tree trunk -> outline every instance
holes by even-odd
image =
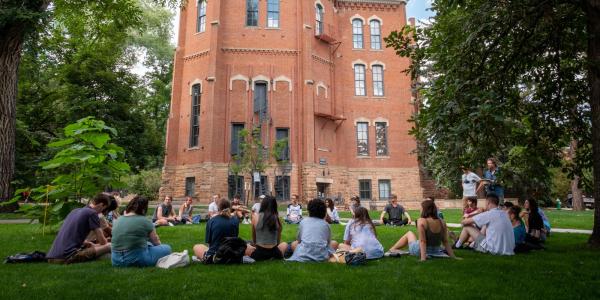
[[[579,175],[575,175],[571,182],[572,203],[572,207],[574,211],[583,211],[585,208],[583,201],[583,196],[582,191],[579,187],[580,177]],[[569,157],[572,162],[575,163],[576,154],[577,150],[577,140],[571,140],[569,152]]]
[[[12,189],[11,182],[14,174],[15,158],[16,113],[16,101],[17,93],[18,71],[24,35],[24,25],[20,23],[12,23],[0,29],[0,203],[10,200],[12,195]],[[0,206],[0,212],[14,211],[19,206],[15,205]]]
[[[590,61],[589,68],[590,100],[592,115],[592,135],[593,157],[593,173],[594,177],[593,181],[595,205],[593,232],[589,239],[589,244],[596,247],[600,247],[600,0],[586,0],[586,8],[588,39],[588,49],[587,54]]]

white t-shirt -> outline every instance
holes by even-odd
[[[210,203],[208,207],[208,211],[209,215],[212,213],[217,213],[218,211],[218,207],[216,203],[216,201],[215,203],[214,201]]]
[[[381,258],[384,254],[384,249],[381,243],[377,239],[370,225],[354,225],[355,220],[351,219],[346,226],[344,234],[344,241],[350,241],[351,244],[351,248],[362,248],[366,255],[368,259]]]
[[[258,214],[260,210],[261,204],[260,202],[256,203],[252,206],[251,210],[253,210],[251,211]]]
[[[291,204],[289,204],[287,210],[287,215],[288,215],[290,219],[298,219],[301,215],[302,217],[302,208],[300,204],[295,205]]]
[[[472,217],[478,227],[487,226],[485,238],[480,244],[481,248],[492,254],[499,255],[514,255],[515,242],[514,233],[511,222],[506,212],[498,208],[485,212]]]
[[[472,172],[467,173],[469,174],[463,174],[462,177],[463,197],[475,197],[477,196],[476,192],[476,188],[477,184],[481,179],[479,176]]]

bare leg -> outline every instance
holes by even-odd
[[[390,251],[398,250],[409,245],[409,243],[417,240],[417,239],[414,233],[410,231],[408,231],[405,235],[400,238],[389,250]]]
[[[204,255],[209,248],[205,245],[201,244],[195,244],[193,248],[194,253],[197,258],[201,259],[205,256]]]
[[[351,246],[343,243],[338,245],[338,250],[349,251],[351,250]]]
[[[457,243],[461,245],[466,241],[470,240],[474,240],[481,234],[479,230],[476,228],[472,226],[467,226],[465,227],[464,227],[460,235],[459,241]]]
[[[93,246],[96,253],[96,257],[99,257],[103,255],[111,252],[111,243],[108,243],[104,245],[95,245]]]
[[[300,242],[296,240],[297,241],[293,241],[291,245],[292,252],[293,250],[294,252]]]
[[[168,225],[168,220],[166,219],[158,219],[155,223],[159,226],[164,226]]]
[[[245,253],[246,256],[250,256],[256,249],[257,248],[251,245],[247,245],[247,247]]]
[[[339,243],[337,242],[338,241],[332,240],[329,245],[333,250],[337,250],[339,245]]]
[[[284,254],[285,254],[286,250],[287,250],[288,244],[285,242],[280,243],[278,246],[277,246],[281,253]]]

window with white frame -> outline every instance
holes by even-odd
[[[323,8],[321,4],[316,4],[316,8],[315,13],[316,13],[315,20],[316,20],[315,29],[316,35],[320,35],[323,34],[323,29],[324,23],[323,25],[324,17],[324,13]]]
[[[379,156],[389,156],[388,147],[387,123],[385,122],[377,122],[375,123],[376,141],[376,155]]]
[[[371,20],[370,23],[370,33],[371,45],[371,49],[379,50],[382,49],[381,44],[381,22],[378,20]]]
[[[267,27],[270,28],[279,28],[280,12],[280,1],[278,0],[268,0],[267,3]]]
[[[384,180],[379,180],[378,184],[379,186],[379,200],[388,200],[390,199],[391,191],[391,181],[388,179]]]
[[[366,69],[365,65],[361,64],[355,64],[354,67],[355,90],[355,95],[358,96],[366,96],[366,82],[365,69]]]
[[[373,95],[376,96],[384,96],[384,69],[382,65],[374,65],[372,66],[373,86]]]
[[[360,156],[368,156],[369,154],[368,129],[369,123],[367,122],[358,122],[356,123],[357,145],[357,155]]]
[[[246,26],[258,26],[258,17],[259,13],[258,12],[258,0],[247,0],[246,7],[247,12],[246,17]]]
[[[203,32],[205,31],[206,21],[206,11],[207,5],[206,0],[199,0],[197,6],[197,24],[196,31],[199,32]]]
[[[363,47],[363,21],[360,19],[353,19],[352,21],[353,35],[353,48],[358,49],[362,49]]]

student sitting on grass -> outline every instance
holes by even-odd
[[[397,195],[393,194],[391,196],[391,203],[387,204],[381,214],[380,219],[380,223],[383,224],[393,226],[400,226],[407,225],[412,223],[411,217],[402,205],[398,204],[398,200]],[[385,218],[384,217],[387,212],[389,219]]]
[[[512,225],[515,239],[515,249],[524,243],[525,243],[526,233],[526,229],[523,221],[519,217],[521,210],[521,208],[517,206],[512,206],[508,205],[510,206],[507,211],[510,220]],[[511,202],[505,202],[506,204]]]
[[[340,219],[339,214],[336,207],[335,208],[334,203],[332,199],[328,198],[324,201],[326,201],[327,210],[327,214],[326,221],[331,224],[338,224],[340,223]]]
[[[252,219],[252,240],[256,250],[251,250],[250,257],[257,261],[262,261],[272,259],[283,259],[283,255],[289,245],[284,242],[282,244],[281,239],[282,225],[278,214],[276,197],[267,196],[261,201],[260,210]]]
[[[112,253],[111,258],[113,266],[122,267],[143,267],[154,266],[159,259],[171,253],[171,246],[162,244],[151,221],[146,218],[148,206],[148,200],[142,196],[136,196],[127,205],[124,215],[115,222],[113,230],[112,249]]]
[[[491,193],[486,196],[487,204],[487,211],[470,218],[465,219],[460,223],[464,226],[459,239],[454,247],[459,248],[467,241],[472,241],[470,246],[477,251],[484,253],[490,253],[496,255],[514,255],[515,241],[513,229],[508,214],[498,207],[499,199],[495,194]],[[486,233],[482,232],[476,227],[483,228],[485,225]]]
[[[229,237],[238,237],[239,231],[239,219],[235,216],[231,214],[231,205],[228,199],[222,198],[217,203],[218,213],[207,221],[205,233],[205,242],[209,245],[199,244],[194,245],[193,249],[195,256],[205,264],[214,264],[214,257],[223,239]],[[246,250],[246,255],[249,255],[255,248],[249,245]]]
[[[193,198],[189,196],[187,196],[185,202],[181,205],[179,209],[179,213],[177,219],[180,223],[181,224],[192,224],[193,214],[192,216],[193,210]]]
[[[207,220],[219,214],[218,205],[219,204],[217,204],[220,198],[220,194],[216,194],[212,196],[212,200],[208,207],[208,209]]]
[[[360,200],[361,199],[357,196],[353,196],[351,199],[351,203],[349,207],[350,213],[351,211],[352,216],[354,216],[354,212],[356,208],[361,207]]]
[[[107,216],[112,212],[116,212],[115,211],[118,207],[118,203],[116,199],[112,195],[106,194],[109,198],[109,206],[100,214],[98,216],[100,220],[100,227],[107,242],[111,242],[112,232],[112,223],[107,220]],[[98,239],[95,231],[91,231],[86,238],[86,240],[92,243],[98,243]]]
[[[78,263],[93,260],[107,253],[110,253],[111,248],[110,244],[106,239],[101,228],[100,221],[98,214],[104,211],[110,205],[110,196],[101,193],[95,196],[90,202],[88,206],[72,210],[64,221],[46,257],[49,263],[64,264]],[[97,243],[92,243],[85,240],[88,234],[93,231],[97,238]]]
[[[479,208],[477,203],[478,199],[475,197],[468,197],[467,200],[467,205],[465,209],[464,207],[462,219],[463,218],[464,219],[470,218],[474,216],[483,212],[483,209]]]
[[[298,203],[297,196],[293,195],[291,200],[291,204],[288,205],[287,210],[285,221],[286,223],[291,224],[299,224],[302,220],[302,206]]]
[[[354,249],[361,248],[366,255],[367,259],[375,259],[383,257],[384,249],[381,243],[377,240],[376,229],[370,217],[367,208],[360,207],[355,209],[355,215],[353,219],[349,221],[345,228],[344,237],[344,243],[339,245],[338,249],[349,251]]]
[[[539,212],[539,208],[536,200],[531,199],[526,201],[528,203],[529,211],[526,222],[527,226],[527,241],[534,244],[539,244],[545,241],[546,238],[545,233],[543,219]]]
[[[324,219],[326,215],[326,205],[321,199],[313,199],[308,204],[308,209],[309,217],[305,219],[300,223],[296,241],[292,243],[291,248],[294,254],[287,260],[300,262],[315,261],[319,262],[328,260],[338,247],[338,243],[331,240],[331,229]]]
[[[453,252],[451,245],[448,240],[448,232],[446,224],[442,220],[438,218],[437,208],[434,202],[430,200],[426,200],[422,202],[421,216],[417,221],[417,228],[420,240],[410,230],[394,244],[386,254],[386,256],[394,256],[399,254],[399,250],[407,246],[410,254],[419,257],[421,261],[425,261],[429,257],[448,257],[456,258]]]
[[[175,226],[178,222],[172,206],[172,196],[165,196],[163,203],[158,204],[154,213],[152,220],[155,226]]]
[[[242,220],[242,224],[250,224],[250,222],[248,219],[250,215],[251,211],[246,207],[242,205],[241,204],[240,198],[237,194],[233,199],[232,204],[232,212],[238,219]]]

